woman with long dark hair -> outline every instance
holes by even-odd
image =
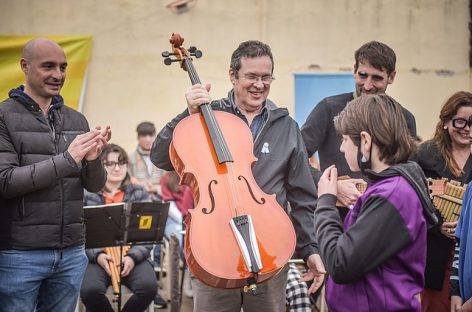
[[[458,181],[464,184],[469,182],[472,178],[472,162],[470,138],[470,118],[472,114],[472,93],[464,91],[460,91],[453,94],[444,104],[441,109],[433,138],[420,144],[417,154],[414,158],[423,170],[426,177],[436,179],[445,178]],[[456,222],[441,222],[437,228],[428,231],[427,260],[425,275],[425,287],[421,294],[423,312],[450,311],[450,286],[449,281],[454,245]]]

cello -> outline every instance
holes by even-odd
[[[279,272],[292,256],[295,248],[296,240],[295,232],[290,218],[278,203],[274,194],[268,195],[259,188],[252,174],[252,167],[256,160],[253,151],[253,139],[249,128],[243,120],[233,114],[221,111],[213,111],[210,102],[200,106],[200,112],[182,119],[175,128],[169,150],[169,157],[175,170],[180,177],[180,183],[190,185],[195,203],[195,208],[190,210],[185,221],[187,227],[184,251],[188,267],[195,277],[210,286],[220,288],[242,288],[255,294],[258,283],[266,281]],[[186,49],[181,46],[184,40],[179,34],[172,34],[171,40],[172,52],[162,52],[166,66],[178,61],[182,68],[187,71],[192,84],[200,84],[200,80],[192,62],[192,56],[198,58],[202,57],[202,52],[193,47]]]

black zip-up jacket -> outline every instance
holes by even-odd
[[[58,96],[54,97],[47,117],[44,116],[38,104],[25,94],[22,86],[17,89],[11,90],[9,94],[10,98],[0,104],[0,250],[10,250],[59,249],[84,244],[85,238],[83,218],[83,189],[98,191],[105,185],[106,173],[99,159],[91,162],[83,162],[79,167],[67,151],[72,140],[78,135],[89,131],[88,123],[82,114],[64,105],[62,97]]]
[[[336,130],[334,126],[333,119],[346,107],[347,103],[354,99],[354,92],[349,92],[328,97],[319,102],[311,112],[301,129],[302,136],[309,156],[312,156],[317,150],[320,162],[320,170],[313,170],[313,177],[317,185],[323,171],[332,164],[336,165],[339,176],[347,175],[353,178],[362,178],[361,172],[352,172],[349,167],[345,159],[344,154],[340,151],[340,147],[342,136]],[[413,114],[403,107],[401,108],[410,134],[416,138],[416,122]]]
[[[305,259],[310,255],[318,252],[315,236],[314,221],[314,212],[316,205],[316,187],[311,176],[306,150],[297,124],[289,115],[287,109],[277,107],[271,100],[266,100],[266,107],[268,111],[268,118],[254,142],[253,152],[257,159],[252,169],[254,178],[261,189],[268,194],[275,194],[278,202],[287,212],[290,204],[290,214],[297,236],[297,254],[299,258]],[[168,154],[174,128],[178,122],[189,115],[189,110],[185,110],[166,125],[159,133],[153,145],[151,153],[151,160],[156,166],[165,170],[173,170]],[[245,120],[235,109],[233,90],[230,91],[228,97],[211,102],[213,110],[227,111]]]

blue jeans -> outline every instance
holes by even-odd
[[[59,250],[0,250],[0,312],[28,312],[32,311],[65,312],[75,310],[82,281],[88,261],[83,245]]]

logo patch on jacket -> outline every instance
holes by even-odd
[[[261,153],[266,154],[270,153],[269,147],[269,143],[268,142],[264,142],[263,145],[262,150],[261,148]]]

